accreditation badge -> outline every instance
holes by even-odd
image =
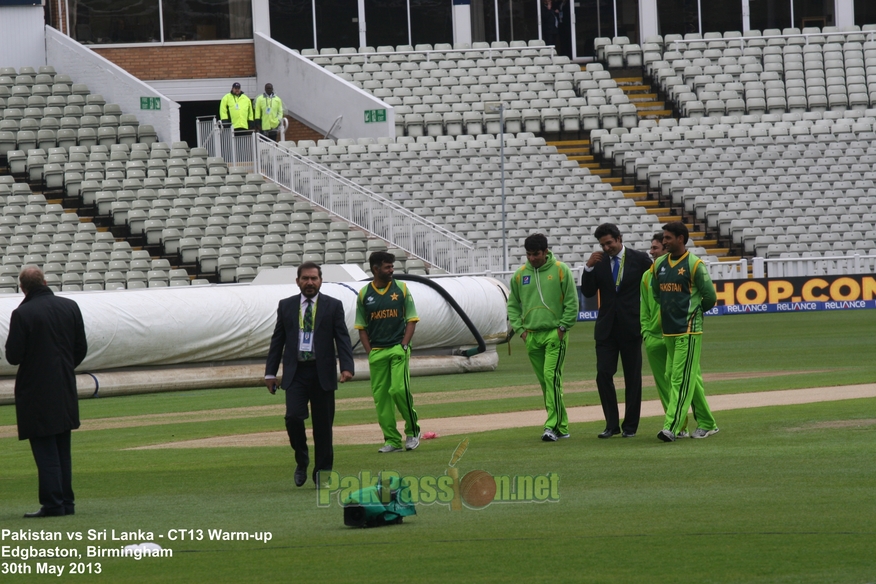
[[[299,351],[304,352],[313,352],[313,332],[299,331]]]

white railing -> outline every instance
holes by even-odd
[[[364,188],[320,165],[260,135],[254,135],[258,159],[255,171],[354,225],[431,264],[452,273],[464,273],[500,270],[502,262],[501,248],[496,246],[475,247],[473,243],[389,200]]]
[[[712,280],[722,280],[745,279],[749,278],[748,267],[748,260],[744,258],[737,261],[733,261],[725,262],[717,261],[705,264]]]
[[[855,254],[846,256],[843,255],[807,258],[763,258],[757,257],[752,259],[752,277],[757,278],[792,277],[861,274],[876,274],[876,254]]]
[[[254,172],[255,146],[254,131],[245,131],[235,132],[232,127],[221,124],[216,117],[197,117],[197,139],[198,147],[206,148],[210,157],[222,157],[230,170],[247,173]]]

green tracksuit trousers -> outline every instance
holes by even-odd
[[[716,423],[706,400],[700,366],[702,335],[695,334],[691,335],[669,336],[663,337],[667,353],[666,367],[669,384],[669,397],[665,406],[666,414],[663,427],[676,435],[685,427],[689,408],[693,407],[693,412],[699,428],[711,430],[717,427]]]
[[[670,381],[666,375],[667,369],[667,349],[663,337],[656,337],[647,333],[644,337],[644,343],[649,364],[651,368],[658,394],[660,400],[665,414],[668,405],[670,393]],[[680,430],[684,432],[687,428],[687,415]]]
[[[373,350],[368,355],[372,391],[379,423],[386,443],[399,448],[403,447],[402,438],[396,426],[395,408],[398,409],[405,421],[405,435],[410,436],[418,436],[420,431],[417,414],[414,408],[410,384],[410,353],[405,351],[399,344],[389,348]]]
[[[562,381],[565,356],[569,335],[567,331],[561,342],[557,328],[544,331],[529,331],[525,341],[527,352],[537,378],[542,388],[547,418],[544,425],[545,429],[551,429],[559,435],[568,434],[568,417],[564,403]]]

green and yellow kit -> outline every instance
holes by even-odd
[[[700,364],[704,312],[712,308],[717,300],[715,289],[707,270],[701,259],[689,252],[685,252],[681,257],[674,259],[668,254],[657,259],[651,270],[651,292],[660,308],[660,318],[667,354],[666,366],[669,383],[669,395],[665,405],[666,413],[664,428],[677,435],[685,425],[688,410],[691,406],[699,428],[711,430],[717,427],[704,395]]]
[[[378,418],[386,443],[402,448],[402,438],[396,427],[395,408],[400,412],[405,421],[405,434],[418,437],[420,430],[410,387],[410,348],[404,349],[401,345],[407,323],[419,321],[413,299],[405,284],[393,279],[384,289],[378,289],[372,282],[360,290],[357,299],[355,329],[367,331],[372,350],[368,356],[372,391]]]

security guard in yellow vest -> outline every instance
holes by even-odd
[[[264,135],[276,141],[280,138],[279,133],[284,114],[283,104],[281,99],[275,95],[272,84],[269,83],[265,85],[265,93],[257,97],[255,103],[255,117],[257,126]]]
[[[236,130],[248,130],[254,119],[253,109],[251,100],[242,92],[240,83],[235,82],[232,86],[231,91],[222,98],[220,105],[220,118],[225,125],[230,125]]]

